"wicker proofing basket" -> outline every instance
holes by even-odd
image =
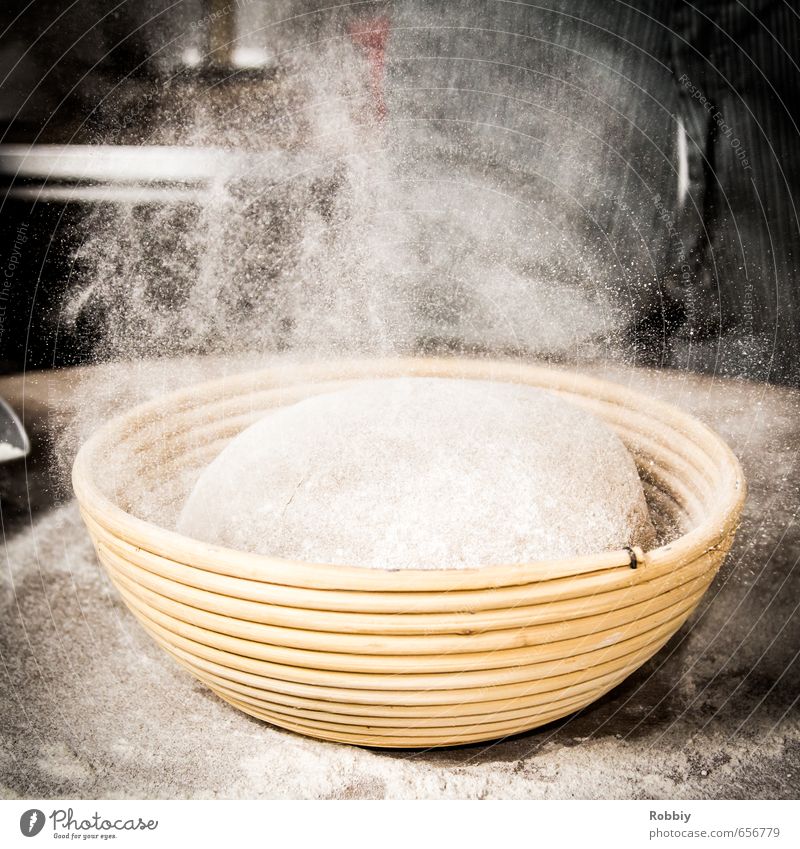
[[[430,747],[483,741],[522,732],[577,711],[610,690],[662,647],[694,610],[731,546],[746,493],[739,462],[720,438],[688,414],[622,387],[574,373],[507,362],[415,359],[281,367],[203,384],[139,407],[103,427],[82,448],[74,464],[73,485],[98,555],[125,602],[156,642],[219,696],[245,712],[279,726],[319,738],[380,747]],[[193,540],[130,515],[126,492],[143,485],[178,511],[193,480],[231,438],[270,409],[366,377],[416,375],[512,381],[550,389],[610,423],[634,455],[650,501],[683,529],[683,535],[650,552],[615,551],[562,561],[490,566],[477,570],[380,570],[290,561],[231,550]]]

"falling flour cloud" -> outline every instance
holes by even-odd
[[[92,339],[96,358],[126,362],[205,355],[244,356],[250,364],[268,363],[275,355],[326,358],[442,352],[564,359],[617,355],[628,323],[648,292],[659,249],[648,222],[652,212],[641,181],[648,159],[640,155],[620,194],[618,177],[631,167],[621,152],[628,117],[612,105],[625,100],[624,83],[606,56],[534,50],[530,40],[511,38],[502,55],[528,50],[527,59],[503,67],[480,59],[489,48],[473,43],[469,28],[441,28],[427,17],[436,13],[411,3],[393,12],[377,77],[371,41],[338,19],[335,10],[282,25],[279,10],[268,32],[279,66],[274,77],[211,86],[199,76],[167,80],[148,96],[147,123],[121,134],[99,135],[97,141],[168,144],[212,151],[225,160],[190,201],[178,196],[148,203],[112,202],[87,209],[74,262],[73,284],[60,316],[66,329]],[[65,456],[101,421],[110,387],[86,381],[76,390],[77,416],[64,431]],[[112,112],[124,111],[126,103],[110,104]]]
[[[390,26],[381,18],[381,55],[376,66],[374,40],[352,26],[333,27],[329,38],[316,38],[311,31],[271,29],[283,65],[276,79],[244,89],[253,94],[241,104],[222,108],[215,87],[172,82],[159,93],[148,142],[232,151],[226,164],[195,198],[104,205],[88,212],[75,262],[75,285],[62,313],[65,321],[95,334],[97,355],[117,358],[222,352],[407,353],[439,346],[457,350],[564,356],[613,349],[635,310],[649,295],[658,242],[648,230],[646,199],[617,193],[617,180],[630,166],[618,151],[620,135],[630,128],[611,102],[620,95],[621,77],[600,58],[563,53],[550,72],[502,77],[491,64],[452,60],[408,62],[425,15],[406,9]]]

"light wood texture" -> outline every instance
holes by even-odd
[[[159,645],[221,697],[239,709],[284,728],[330,740],[384,747],[429,747],[481,741],[527,730],[581,709],[615,686],[658,650],[691,614],[730,549],[745,496],[745,484],[738,461],[719,437],[687,413],[614,384],[558,369],[487,360],[413,359],[282,366],[199,385],[140,406],[104,426],[82,448],[74,464],[73,485],[97,553],[126,604]],[[487,566],[476,570],[380,570],[298,562],[235,551],[190,539],[131,515],[125,488],[143,481],[160,501],[185,499],[185,471],[201,470],[234,436],[269,409],[366,378],[401,374],[512,381],[550,389],[607,421],[632,451],[652,501],[669,511],[684,533],[650,552],[637,551],[638,568],[632,569],[629,551],[604,552],[569,560]]]

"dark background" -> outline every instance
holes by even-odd
[[[306,96],[327,70],[308,61],[315,44],[334,43],[354,26],[385,18],[390,22],[384,79],[387,121],[407,174],[443,173],[502,191],[544,209],[556,228],[570,227],[569,248],[543,269],[581,287],[591,278],[613,292],[613,331],[593,342],[634,362],[797,384],[800,354],[796,256],[798,220],[794,197],[800,175],[797,95],[800,19],[794,5],[784,2],[660,2],[432,3],[413,0],[340,6],[322,2],[238,3],[173,2],[5,2],[0,49],[0,144],[183,144],[252,149],[267,139],[289,151],[303,148],[303,127],[274,118],[290,111],[296,91],[286,70],[305,47]],[[82,199],[54,201],[7,191],[11,188],[53,186],[47,177],[19,179],[8,166],[0,212],[2,268],[7,268],[21,224],[28,239],[14,260],[13,293],[6,303],[0,358],[5,371],[72,363],[113,355],[97,344],[102,317],[95,310],[68,327],[61,313],[64,294],[97,269],[84,268],[74,257],[102,203]],[[485,222],[492,246],[481,255],[486,268],[522,262],[520,237]],[[433,274],[462,275],[457,256],[426,259]],[[233,43],[257,52],[255,66],[243,70],[230,62]],[[522,342],[522,348],[564,359],[576,352]],[[228,286],[241,292],[243,280],[232,271]],[[460,330],[442,334],[458,346]]]

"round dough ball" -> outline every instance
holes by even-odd
[[[397,569],[469,568],[575,556],[653,542],[654,533],[635,463],[622,442],[603,422],[549,392],[521,385],[484,381],[414,377],[365,380],[343,390],[318,395],[270,413],[236,437],[200,475],[179,518],[178,529],[184,535],[238,549],[309,562]]]

